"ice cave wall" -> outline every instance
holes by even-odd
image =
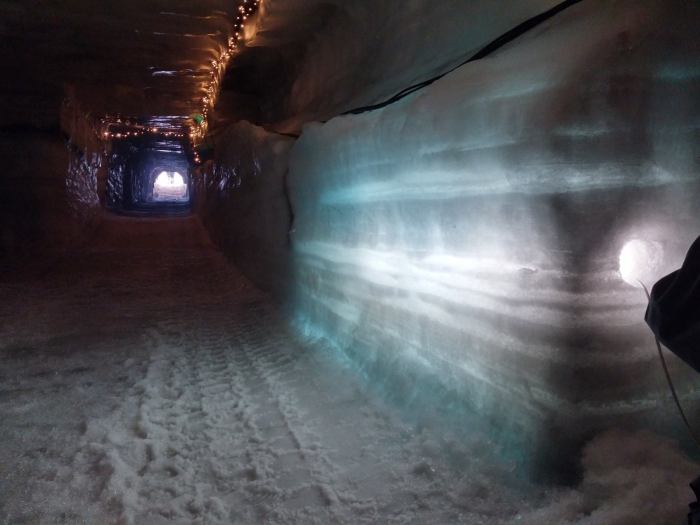
[[[326,337],[377,386],[414,413],[442,413],[460,426],[487,426],[507,454],[536,468],[571,462],[570,452],[592,434],[608,426],[649,426],[681,436],[655,357],[652,337],[642,321],[646,301],[642,292],[621,281],[617,258],[625,242],[635,238],[659,244],[666,254],[658,276],[680,264],[685,250],[700,231],[699,127],[700,55],[695,30],[700,19],[700,5],[679,1],[587,0],[570,8],[486,58],[461,68],[429,87],[383,110],[307,125],[291,150],[286,186],[291,200],[290,262],[273,270],[289,272],[289,305],[299,327],[308,335]],[[250,204],[264,202],[260,190],[224,204],[230,192],[215,191],[220,214],[232,214],[223,225],[241,235],[249,226],[266,224],[265,211],[253,211]],[[225,142],[232,160],[242,151],[246,164],[271,163],[272,148],[250,147],[250,133],[239,129]],[[696,378],[683,364],[672,359],[671,366],[687,406],[698,413]],[[284,150],[271,178],[278,205],[282,206]],[[263,245],[267,242],[265,233],[247,234]],[[273,140],[258,130],[254,144]],[[266,270],[256,266],[253,277],[260,281]],[[215,185],[228,178],[218,175],[208,184]],[[229,251],[238,251],[237,242],[230,242]],[[322,53],[331,62],[332,48]],[[224,230],[220,237],[234,239]]]
[[[503,429],[503,439],[510,440],[513,434],[580,439],[597,427],[627,421],[658,418],[666,408],[650,337],[643,323],[644,295],[621,281],[617,272],[619,252],[626,241],[635,237],[664,245],[669,270],[680,263],[685,249],[700,231],[697,205],[700,189],[698,132],[700,63],[693,27],[698,20],[698,7],[680,3],[587,1],[574,7],[487,59],[462,68],[422,92],[386,109],[307,128],[292,153],[289,180],[295,219],[292,241],[298,290],[296,310],[305,323],[334,340],[377,378],[397,374],[405,396],[421,396],[420,376],[431,375]]]
[[[294,141],[288,137],[268,132],[244,121],[229,127],[219,139],[214,160],[194,175],[193,202],[194,211],[199,214],[212,237],[224,250],[244,273],[260,287],[273,293],[281,299],[289,288],[290,271],[289,266],[290,257],[288,233],[292,222],[291,210],[286,187],[287,164],[289,151]]]
[[[21,264],[25,257],[40,253],[42,258],[50,257],[89,235],[99,222],[101,206],[100,195],[105,195],[106,169],[104,146],[96,135],[92,121],[68,93],[62,104],[59,121],[53,123],[44,121],[38,125],[11,123],[0,129],[0,157],[4,166],[0,178],[0,258],[4,264],[16,263]]]
[[[428,0],[352,0],[266,0],[262,5],[256,26],[250,32],[256,32],[247,46],[287,48],[291,45],[299,45],[302,49],[289,70],[294,72],[286,95],[263,102],[267,121],[286,117],[288,130],[310,120],[324,120],[352,108],[382,101],[409,86],[444,72],[460,63],[492,40],[526,20],[559,4],[559,0],[534,0],[511,2],[505,10],[500,3],[487,0],[443,0],[439,2]]]

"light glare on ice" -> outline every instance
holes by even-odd
[[[641,288],[643,283],[649,285],[656,281],[663,258],[663,249],[658,243],[634,239],[625,244],[622,249],[619,258],[620,273],[623,280],[634,287]]]

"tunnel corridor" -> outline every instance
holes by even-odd
[[[0,1],[0,105],[0,525],[9,524],[384,524],[583,525],[680,524],[693,495],[687,484],[700,473],[700,455],[677,413],[644,315],[650,301],[642,290],[679,267],[700,229],[700,3],[683,0],[524,0],[503,6],[490,0],[122,0],[107,7],[92,0]],[[691,423],[700,422],[700,389],[696,372],[674,354],[658,349]]]
[[[11,327],[3,326],[3,366],[0,386],[2,491],[0,519],[9,523],[116,523],[125,516],[136,523],[282,523],[375,522],[379,520],[487,523],[490,511],[460,507],[460,491],[482,491],[482,481],[465,479],[464,469],[483,470],[466,451],[486,444],[458,442],[427,428],[419,431],[407,424],[377,396],[357,383],[347,365],[340,364],[323,344],[309,345],[294,335],[271,302],[231,265],[212,243],[196,216],[156,219],[108,216],[89,242],[45,271],[0,286],[4,298],[1,315],[23,320]],[[506,516],[518,510],[518,496],[509,494],[508,470],[502,469],[503,489],[486,497],[483,506],[511,497],[501,512]],[[436,491],[436,486],[452,487],[447,492]]]
[[[90,240],[50,266],[14,274],[11,281],[2,280],[0,317],[18,320],[2,326],[3,349],[0,376],[0,466],[0,518],[5,523],[373,523],[555,523],[583,501],[604,497],[602,517],[634,508],[638,497],[653,488],[667,512],[673,512],[674,486],[693,474],[695,467],[667,441],[650,434],[607,434],[588,447],[593,477],[609,468],[611,478],[598,480],[591,487],[550,489],[518,479],[514,461],[498,457],[488,433],[455,431],[436,420],[417,423],[387,400],[381,385],[358,382],[356,369],[323,340],[310,341],[293,332],[275,304],[225,259],[195,216],[155,218],[107,215]],[[661,476],[657,483],[615,480],[631,470],[638,476]],[[619,457],[612,467],[598,463],[611,452]],[[639,454],[650,456],[640,465]]]

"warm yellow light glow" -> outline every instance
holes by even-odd
[[[177,131],[169,131],[167,127],[161,128],[143,122],[138,119],[118,114],[108,115],[101,119],[102,129],[102,137],[106,140],[134,137],[139,137],[149,133],[158,134],[168,137],[179,137],[188,139],[194,149],[208,133],[208,114],[215,106],[219,98],[220,86],[230,60],[236,55],[245,38],[246,23],[255,15],[262,3],[258,0],[238,0],[235,8],[239,11],[232,13],[234,20],[224,47],[217,50],[218,58],[209,58],[202,65],[204,70],[209,72],[208,79],[199,85],[200,109],[194,112],[201,114],[204,118],[203,122],[194,124],[183,120]],[[119,132],[113,131],[110,126],[119,124]]]

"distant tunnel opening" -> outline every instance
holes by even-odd
[[[142,136],[113,141],[111,149],[107,190],[107,206],[113,211],[126,213],[153,214],[189,212],[191,204],[192,192],[190,161],[185,146],[181,140],[156,136]]]
[[[155,179],[152,190],[152,198],[153,202],[188,202],[188,185],[182,175],[176,171],[173,172],[161,171]]]

